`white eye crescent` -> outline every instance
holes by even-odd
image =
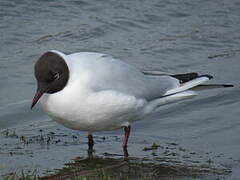
[[[56,73],[54,76],[54,77],[56,80],[59,79],[59,73]]]

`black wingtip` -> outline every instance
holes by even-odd
[[[234,85],[230,84],[224,84],[223,87],[227,87],[225,88],[230,87],[234,87]]]

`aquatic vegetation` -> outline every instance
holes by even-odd
[[[148,147],[144,147],[143,151],[155,150],[159,148],[161,146],[156,144],[156,143],[153,143],[152,146]]]
[[[36,180],[41,178],[37,175],[37,170],[32,170],[34,171],[29,170],[27,171],[21,170],[20,172],[16,172],[8,174],[3,176],[3,180]]]
[[[161,178],[165,180],[176,179],[205,179],[205,177],[212,177],[212,179],[216,179],[230,173],[230,171],[223,169],[218,169],[202,167],[197,167],[192,166],[190,167],[182,165],[168,165],[162,164],[146,163],[141,159],[128,159],[128,160],[108,158],[101,158],[97,157],[91,158],[84,158],[78,157],[71,163],[66,164],[64,168],[57,170],[54,174],[46,176],[39,177],[36,170],[18,173],[13,173],[8,175],[4,177],[4,180],[57,180],[61,179],[78,180],[119,180],[117,179],[126,180],[136,179],[145,180],[152,180]]]

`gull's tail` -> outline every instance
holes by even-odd
[[[231,84],[202,84],[209,80],[213,78],[213,76],[209,75],[198,75],[198,73],[193,72],[191,73],[182,74],[170,75],[173,77],[179,80],[180,83],[180,87],[177,88],[169,91],[168,90],[167,94],[170,94],[174,92],[180,92],[188,89],[195,90],[201,90],[217,88],[222,88],[233,87],[233,85]]]
[[[150,103],[152,108],[154,109],[162,105],[163,105],[175,102],[181,100],[190,98],[197,95],[196,90],[200,90],[218,88],[222,88],[233,87],[233,85],[231,84],[203,84],[214,77],[210,75],[198,75],[197,73],[193,72],[194,73],[180,74],[173,75],[167,74],[162,74],[160,75],[169,75],[179,80],[180,84],[180,86],[176,88],[168,90],[163,96],[159,98],[154,100]],[[154,75],[159,76],[160,74],[151,74],[148,72],[147,76],[148,75]]]
[[[233,85],[231,84],[202,84],[209,80],[213,78],[213,76],[209,75],[199,75],[198,73],[194,72],[182,74],[170,74],[165,72],[157,71],[143,71],[142,70],[143,74],[153,76],[165,76],[167,75],[175,78],[179,80],[181,86],[174,89],[170,90],[165,95],[170,94],[178,92],[181,92],[188,89],[195,90],[201,90],[217,88],[222,88],[233,87]]]
[[[193,88],[204,83],[209,80],[213,78],[211,75],[197,75],[194,73],[193,77],[188,75],[193,73],[188,73],[187,75],[186,73],[186,78],[183,74],[179,75],[174,75],[171,77],[177,78],[179,80],[180,84],[180,86],[176,88],[168,90],[165,94],[166,95],[174,94],[177,93],[192,89]]]

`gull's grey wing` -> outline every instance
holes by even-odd
[[[95,91],[112,90],[131,95],[137,98],[142,98],[150,101],[163,95],[169,90],[175,88],[179,86],[179,81],[175,78],[168,75],[156,76],[147,76],[136,68],[124,62],[107,55],[98,53],[80,53],[76,54],[68,55],[71,59],[71,60],[76,62],[72,65],[73,71],[76,69],[77,76],[85,78],[81,81],[87,82],[87,86],[88,86]],[[81,75],[78,73],[81,72]]]
[[[150,71],[148,70],[144,70],[141,72],[145,75],[158,76],[167,75],[171,75],[169,76],[173,75],[173,74],[165,72],[154,70]]]

